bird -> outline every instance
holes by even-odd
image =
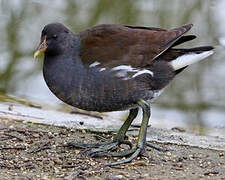
[[[167,29],[152,27],[137,26],[114,24],[101,24],[87,29],[79,33],[74,33],[63,24],[57,22],[45,25],[41,33],[41,41],[34,53],[34,59],[44,53],[43,74],[44,80],[51,91],[54,95],[65,103],[80,109],[90,111],[105,112],[129,110],[129,115],[115,136],[111,140],[104,142],[86,144],[79,142],[68,142],[68,145],[78,148],[89,148],[88,155],[95,157],[99,156],[128,157],[119,161],[106,163],[106,167],[128,163],[144,152],[147,146],[146,137],[148,123],[151,115],[150,103],[157,98],[174,78],[178,74],[192,64],[206,58],[214,53],[212,46],[203,46],[191,48],[175,48],[179,45],[196,38],[196,35],[183,35],[193,27],[193,24],[187,24],[177,28]],[[143,113],[142,120],[136,145],[133,148],[132,143],[126,140],[126,134],[131,124],[136,117],[140,108]],[[112,149],[119,148],[121,144],[126,144],[130,146],[128,150],[116,152],[111,152]]]

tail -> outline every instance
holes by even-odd
[[[174,49],[172,50],[177,52],[180,56],[170,61],[170,65],[172,66],[174,70],[179,72],[180,69],[182,69],[182,70],[189,65],[190,65],[206,58],[214,53],[215,52],[211,49],[215,49],[211,46],[205,46],[203,47],[199,47],[188,49]]]
[[[206,46],[187,49],[177,49],[174,47],[189,41],[190,41],[196,38],[196,36],[194,35],[183,35],[192,28],[193,24],[187,24],[187,25],[167,31],[164,32],[164,39],[168,39],[163,43],[165,43],[162,50],[154,59],[160,61],[160,60],[169,62],[173,69],[175,70],[176,74],[180,72],[184,69],[189,65],[204,59],[209,56],[213,54],[213,50],[211,49],[215,49],[211,46]]]

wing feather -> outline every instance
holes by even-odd
[[[169,30],[162,29],[158,28],[145,27],[133,26],[127,26],[111,24],[102,24],[89,29],[84,31],[79,34],[81,42],[81,50],[80,55],[83,63],[89,65],[95,62],[99,62],[98,67],[109,67],[107,68],[114,67],[121,65],[129,65],[135,68],[141,68],[152,63],[152,61],[158,57],[175,44],[183,35],[185,33],[190,30],[193,25],[191,24],[185,25],[181,27]]]

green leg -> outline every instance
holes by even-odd
[[[134,108],[136,109],[132,109],[130,110],[128,118],[126,120],[119,130],[117,134],[114,136],[113,141],[117,141],[124,140],[124,138],[126,134],[126,133],[134,119],[135,119],[138,113],[138,108]]]
[[[93,158],[96,154],[97,157],[97,153],[105,151],[112,149],[118,145],[121,144],[126,144],[130,146],[131,148],[132,144],[129,142],[124,140],[126,133],[131,124],[136,117],[138,113],[138,108],[136,108],[130,110],[128,118],[126,120],[122,126],[119,130],[117,134],[114,136],[113,140],[109,142],[95,143],[86,144],[74,142],[71,142],[67,143],[67,146],[79,148],[92,148],[89,152],[88,150],[88,155],[92,156]]]
[[[147,128],[150,116],[150,105],[146,102],[144,100],[140,100],[138,103],[138,105],[142,108],[143,112],[143,117],[142,122],[139,133],[137,143],[137,145],[135,149],[132,149],[122,153],[125,155],[133,154],[130,157],[124,160],[116,162],[108,163],[104,164],[107,166],[111,166],[123,164],[131,162],[132,160],[138,156],[141,152],[145,150],[146,144],[146,138]]]

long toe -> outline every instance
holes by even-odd
[[[150,142],[146,142],[146,146],[147,146],[154,149],[158,151],[165,152],[168,150],[166,149],[165,149],[157,145],[149,143]]]
[[[124,157],[128,156],[132,154],[137,150],[135,149],[130,149],[125,151],[119,152],[114,152],[116,153],[112,152],[109,152],[95,153],[95,156],[93,157],[101,157],[105,156],[110,157]]]
[[[103,145],[97,148],[93,148],[87,152],[87,156],[88,155],[92,157],[96,157],[95,156],[96,153],[108,151],[116,147],[118,147],[116,146],[120,143],[118,142],[112,142],[110,143],[109,143],[105,145]]]
[[[140,155],[143,150],[144,149],[139,147],[135,149],[129,151],[128,149],[127,154],[124,153],[125,156],[130,153],[131,154],[132,154],[130,157],[124,160],[118,161],[116,162],[106,163],[105,166],[114,166],[128,163],[132,161],[134,159]]]
[[[101,146],[103,146],[109,144],[109,142],[94,143],[85,143],[73,142],[69,142],[65,145],[68,147],[79,148],[83,149],[92,148],[97,148]]]

